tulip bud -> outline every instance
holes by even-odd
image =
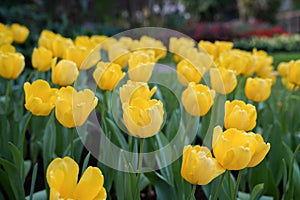
[[[15,79],[23,72],[25,65],[25,61],[24,56],[20,53],[1,53],[0,51],[0,76],[1,76],[6,79]]]
[[[235,74],[234,71],[223,68],[211,68],[210,71],[210,80],[212,89],[214,89],[217,93],[224,94],[228,94],[232,92],[235,88],[237,84],[237,79]]]
[[[121,66],[117,64],[113,63],[109,63],[99,62],[94,72],[93,73],[93,77],[94,79],[97,83],[99,88],[103,90],[107,90],[112,91],[123,77],[125,76],[125,73],[121,71]]]
[[[183,153],[181,172],[182,177],[187,181],[192,184],[205,185],[209,183],[215,178],[221,174],[225,172],[225,169],[218,163],[216,159],[212,157],[212,155],[210,151],[207,147],[202,146],[202,147],[198,145],[193,147],[189,145],[184,148]]]
[[[289,80],[290,82],[295,84],[299,86],[300,86],[300,59],[298,60],[297,60],[290,66],[289,73]]]
[[[200,84],[196,84],[192,81],[184,91],[183,90],[182,97],[182,102],[184,107],[187,112],[194,116],[204,116],[209,111],[213,104],[213,101],[215,96],[215,92],[214,90],[210,90],[207,86]]]
[[[224,125],[226,129],[232,128],[236,128],[240,130],[248,131],[254,128],[256,124],[256,120],[257,116],[256,109],[252,104],[246,104],[245,102],[238,100],[233,100],[232,102],[228,101],[226,101],[225,106],[225,110]]]
[[[45,72],[43,71],[48,71],[52,66],[56,64],[56,58],[53,58],[53,55],[51,51],[43,47],[38,47],[40,48],[34,48],[31,59],[32,60],[32,64],[33,68],[34,68],[40,71]]]
[[[66,86],[71,84],[74,83],[77,78],[79,74],[79,72],[77,68],[76,63],[69,60],[60,60],[57,65],[53,66],[52,67],[52,82],[57,85],[62,86]]]
[[[177,65],[177,76],[179,81],[182,85],[186,86],[191,82],[199,83],[204,73],[204,69],[203,69],[199,66],[194,65],[190,62],[186,60],[181,60]]]
[[[13,34],[13,40],[17,43],[24,43],[26,40],[29,34],[29,29],[25,26],[15,23],[11,25],[11,29]]]
[[[270,94],[271,94],[272,80],[270,79],[255,78],[251,78],[249,77],[246,82],[245,89],[245,94],[248,99],[253,101],[256,102],[262,102],[269,98]]]

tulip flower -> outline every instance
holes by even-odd
[[[53,58],[53,55],[51,51],[43,47],[38,47],[40,48],[34,48],[31,59],[32,60],[32,64],[33,68],[34,68],[40,71],[45,72],[43,71],[48,71],[52,66],[56,64],[56,58]]]
[[[109,63],[99,62],[94,72],[93,71],[93,76],[94,80],[97,82],[99,88],[103,90],[107,90],[112,91],[123,77],[125,76],[125,74],[122,70],[120,65],[113,63]]]
[[[98,102],[98,100],[95,96],[93,92],[91,90],[87,89],[77,92],[73,87],[69,86],[61,88],[58,92],[58,96],[56,104],[55,114],[58,121],[64,126],[68,128],[70,128],[83,125],[86,120],[91,112],[96,106]]]
[[[94,42],[91,42],[93,41],[89,38],[91,37],[85,36],[77,36],[75,39],[75,45],[77,46],[81,46],[87,48],[89,50],[93,50],[95,47],[96,46]]]
[[[299,86],[300,86],[300,59],[292,63],[289,69],[289,77],[288,77],[290,82]]]
[[[215,44],[214,44],[209,41],[200,40],[198,44],[198,47],[200,51],[205,51],[209,54],[213,56],[214,58],[218,58],[217,57],[218,52],[216,47]]]
[[[0,45],[0,52],[5,53],[15,53],[16,51],[15,47],[10,44],[2,44],[4,45]],[[1,37],[0,39],[1,41]]]
[[[76,63],[78,69],[81,69],[81,66],[83,62],[87,57],[91,51],[92,50],[85,48],[87,47],[79,46],[71,46],[73,45],[69,46],[66,49],[63,57],[64,59],[72,61]],[[93,65],[85,68],[83,69],[87,69],[93,66]]]
[[[12,44],[13,40],[13,34],[10,28],[7,26],[1,23],[0,24],[0,46],[4,45],[5,44]]]
[[[107,195],[104,187],[103,186],[104,182],[104,178],[99,168],[95,167],[89,167],[85,170],[77,184],[78,178],[79,168],[77,164],[74,160],[69,157],[57,158],[52,161],[49,165],[46,172],[46,177],[48,184],[50,188],[50,200],[65,199],[75,199],[79,200],[83,199],[88,200],[105,200]]]
[[[25,61],[24,56],[20,53],[1,53],[0,51],[0,76],[1,76],[6,79],[15,79],[23,72],[25,65]]]
[[[47,81],[41,80],[36,80],[31,84],[27,81],[24,85],[25,99],[25,108],[30,111],[33,115],[40,116],[46,116],[50,114],[50,113],[54,107],[56,102],[57,94],[58,90],[54,88],[51,88]]]
[[[177,66],[177,75],[178,79],[182,85],[187,86],[190,82],[194,82],[196,83],[200,82],[201,79],[204,73],[204,69],[199,66],[194,65],[190,62],[184,59],[178,63]]]
[[[62,86],[70,85],[70,84],[74,83],[77,78],[79,74],[79,72],[78,70],[75,62],[68,60],[60,60],[57,64],[52,66],[52,82],[57,85]]]
[[[207,86],[200,84],[196,84],[192,81],[184,91],[183,90],[182,97],[182,102],[184,107],[187,112],[194,116],[204,116],[209,111],[213,104],[213,101],[215,96],[215,92],[214,90],[210,90]]]
[[[129,55],[128,64],[129,65],[128,70],[128,74],[130,79],[134,81],[145,82],[146,82],[150,79],[155,62],[154,52],[150,50],[146,52],[144,51],[136,51]]]
[[[225,169],[232,170],[239,170],[243,169],[247,167],[253,167],[259,164],[264,158],[268,152],[270,148],[270,143],[265,143],[260,135],[252,133],[246,133],[245,131],[232,128],[228,129],[223,132],[221,127],[217,126],[214,130],[212,143],[213,147],[213,152],[217,160]]]
[[[111,46],[108,51],[108,55],[110,62],[113,62],[120,65],[123,68],[125,68],[127,64],[129,57],[129,52],[127,48],[125,48],[123,44],[117,43]]]
[[[13,34],[13,40],[17,43],[24,43],[26,40],[29,34],[29,29],[25,26],[15,23],[14,22],[11,26],[11,30]]]
[[[60,35],[57,34],[52,40],[52,47],[53,55],[56,57],[63,58],[65,52],[68,47],[74,46],[73,41],[69,38],[65,38]]]
[[[52,51],[52,43],[53,41],[57,36],[58,35],[53,32],[48,30],[43,30],[40,35],[38,42],[39,47],[45,47],[47,49]]]
[[[210,80],[212,89],[214,89],[217,93],[224,94],[228,94],[232,92],[235,88],[237,84],[237,79],[235,74],[234,71],[223,68],[211,68],[210,71]]]
[[[255,127],[256,123],[257,115],[255,106],[251,104],[246,104],[245,102],[238,100],[234,100],[232,101],[226,101],[225,106],[225,110],[224,125],[226,129],[232,128],[236,128],[240,130],[248,131],[253,129]]]
[[[164,114],[163,105],[161,101],[155,99],[147,100],[142,97],[136,97],[130,101],[130,103],[126,102],[122,104],[123,114],[124,123],[130,134],[136,137],[142,138],[146,138],[150,137],[154,135],[159,131],[161,126],[163,122],[163,118]]]
[[[196,185],[205,185],[209,183],[215,178],[221,174],[225,172],[225,169],[218,163],[216,159],[212,157],[212,155],[210,151],[207,147],[201,146],[198,145],[193,147],[189,145],[184,148],[183,153],[182,163],[181,170],[181,174],[184,179],[190,183]]]
[[[146,100],[150,100],[150,99],[154,94],[155,93],[157,88],[155,87],[153,87],[150,91],[148,84],[144,82],[136,82],[129,80],[128,80],[126,84],[122,85],[120,88],[120,97],[121,103],[126,103],[124,102],[130,103],[133,98],[139,97],[143,98]]]
[[[248,99],[253,101],[256,102],[262,102],[269,98],[270,94],[271,94],[272,80],[270,79],[254,78],[249,77],[246,82],[245,89],[245,94]]]

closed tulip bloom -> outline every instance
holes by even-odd
[[[65,53],[63,57],[64,59],[72,61],[76,63],[78,69],[81,69],[81,66],[83,62],[87,57],[91,51],[85,47],[81,46],[68,46],[65,51]],[[88,66],[91,67],[93,66]],[[85,69],[87,69],[86,67]]]
[[[96,46],[95,43],[91,41],[90,37],[86,36],[77,36],[75,39],[75,45],[78,46],[82,46],[90,50],[93,50],[95,47]]]
[[[300,59],[298,60],[297,60],[293,63],[291,65],[289,69],[289,80],[290,82],[295,84],[299,86],[300,86]]]
[[[145,82],[146,82],[151,78],[152,72],[155,62],[154,52],[150,50],[146,52],[144,51],[136,51],[130,54],[128,61],[128,65],[129,65],[128,69],[128,73],[129,77],[132,81]]]
[[[40,71],[45,72],[43,71],[48,71],[52,66],[56,64],[56,58],[53,58],[53,55],[51,51],[43,47],[38,47],[40,48],[34,48],[31,59],[32,60],[32,64],[33,68],[34,68]]]
[[[198,43],[198,47],[200,51],[205,51],[209,54],[213,56],[213,58],[217,58],[218,54],[218,52],[215,44],[214,44],[209,41],[206,41],[202,40]]]
[[[193,147],[189,145],[184,148],[183,153],[182,163],[181,170],[181,174],[184,179],[190,183],[196,185],[194,184],[201,185],[205,185],[209,183],[215,178],[221,174],[225,172],[225,169],[218,163],[216,159],[212,157],[212,155],[210,151],[207,147],[201,146],[198,145]]]
[[[155,87],[153,87],[150,91],[148,84],[144,82],[136,82],[129,80],[128,79],[127,83],[120,87],[120,97],[121,103],[126,103],[124,102],[130,103],[132,99],[134,99],[138,97],[144,98],[146,100],[150,100],[150,99],[154,94],[155,93],[157,88]]]
[[[24,43],[26,40],[29,34],[29,29],[25,26],[15,23],[14,22],[11,26],[11,30],[13,34],[13,40],[17,43]]]
[[[52,82],[56,85],[62,86],[66,86],[74,83],[77,78],[79,74],[79,72],[78,70],[75,62],[68,60],[60,60],[57,64],[57,65],[52,66]]]
[[[56,200],[61,199],[65,200],[69,199],[86,200],[105,200],[107,195],[104,187],[103,186],[104,182],[104,178],[99,168],[95,167],[88,167],[82,175],[78,183],[77,184],[78,178],[79,168],[77,164],[74,160],[69,157],[57,158],[52,161],[49,165],[46,172],[46,177],[48,184],[50,188],[50,200]]]
[[[251,104],[246,104],[245,102],[238,100],[234,100],[232,101],[226,101],[225,106],[225,110],[224,125],[226,129],[232,128],[236,128],[240,130],[248,131],[253,129],[256,125],[256,121],[257,117],[256,108]]]
[[[213,151],[216,158],[219,163],[225,168],[229,170],[239,170],[243,169],[247,167],[253,167],[260,163],[268,152],[270,148],[270,143],[266,144],[262,138],[259,134],[250,133],[246,133],[245,131],[232,128],[228,129],[223,132],[221,127],[219,126],[214,129],[212,144],[213,146]]]
[[[0,45],[0,52],[7,53],[15,53],[16,51],[15,47],[10,44],[2,44],[4,45]],[[0,39],[1,41],[1,37]]]
[[[56,102],[57,94],[58,90],[54,88],[50,88],[50,86],[47,81],[41,80],[36,80],[31,84],[27,81],[24,85],[25,99],[25,108],[30,111],[33,115],[40,116],[48,116],[54,107]]]
[[[56,37],[53,38],[52,43],[52,47],[53,55],[56,57],[63,58],[65,52],[68,47],[74,46],[73,41],[69,38],[65,38],[60,35],[57,34]]]
[[[224,94],[228,94],[232,92],[235,88],[237,85],[237,79],[235,74],[234,71],[228,69],[222,68],[211,68],[210,71],[210,80],[212,89],[214,89],[217,93]]]
[[[55,114],[58,121],[64,126],[68,128],[71,128],[76,126],[80,126],[84,124],[92,110],[97,106],[98,100],[95,96],[93,92],[91,90],[87,89],[77,92],[73,87],[69,86],[60,89],[58,93],[58,96],[56,104]]]
[[[182,97],[182,102],[185,109],[188,113],[194,116],[204,116],[209,111],[213,104],[215,95],[215,91],[214,90],[210,90],[207,86],[200,84],[196,84],[192,81],[184,91],[183,90]]]
[[[122,70],[121,66],[117,64],[113,63],[111,63],[99,62],[94,72],[93,73],[93,77],[95,81],[96,81],[99,88],[103,90],[107,90],[112,91],[123,77],[125,76],[125,74]]]
[[[123,44],[117,43],[111,46],[108,51],[108,55],[110,62],[113,62],[120,65],[123,68],[125,68],[127,64],[129,57],[129,53],[130,53],[127,48],[125,48]]]
[[[1,53],[0,51],[0,76],[1,76],[6,79],[14,79],[18,78],[21,73],[23,72],[25,65],[25,61],[24,56],[20,53]]]
[[[57,34],[54,33],[54,32],[47,30],[43,30],[40,35],[38,42],[39,47],[45,47],[47,49],[52,51],[52,43],[55,38],[56,38]]]
[[[262,102],[268,99],[271,93],[272,81],[271,79],[255,78],[248,77],[246,82],[245,89],[245,94],[248,99],[253,101],[256,102]]]
[[[150,137],[154,135],[159,131],[161,126],[163,122],[163,118],[164,114],[163,105],[161,101],[155,99],[147,100],[141,97],[133,98],[130,103],[126,102],[122,104],[123,114],[124,123],[130,134],[136,137],[142,138],[146,138]]]
[[[194,65],[190,62],[184,59],[178,63],[177,66],[177,76],[179,81],[182,85],[186,86],[191,82],[199,83],[202,78],[202,76],[204,72],[204,70],[201,70],[201,68]]]
[[[1,23],[0,24],[0,46],[6,44],[12,44],[13,40],[13,34],[10,28],[7,26]]]
[[[280,62],[277,68],[277,70],[280,76],[283,77],[288,77],[289,71],[289,69],[291,65],[294,61],[289,61],[291,62]]]

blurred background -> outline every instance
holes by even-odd
[[[76,0],[72,1],[50,0],[1,0],[0,11],[0,22],[5,24],[18,23],[25,25],[30,29],[30,35],[25,44],[27,46],[35,46],[40,33],[44,29],[48,29],[67,37],[74,38],[79,35],[92,35],[97,34],[111,36],[124,30],[139,27],[150,26],[174,29],[186,34],[196,40],[207,40],[211,41],[220,40],[228,40],[233,41],[236,48],[247,50],[254,48],[265,50],[269,52],[293,52],[297,56],[300,49],[300,0],[185,0]],[[30,55],[32,52],[25,52],[25,56]]]

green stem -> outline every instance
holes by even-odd
[[[131,152],[133,148],[132,147],[133,136],[129,135],[128,138],[129,136],[128,141],[128,148],[129,152]]]
[[[234,191],[233,198],[231,199],[235,200],[238,192],[239,184],[241,180],[242,174],[242,170],[240,170],[238,174],[236,185]]]
[[[10,88],[11,85],[10,80],[7,80],[6,91],[5,106],[5,110],[4,110],[6,114],[8,107],[8,102],[9,98]]]
[[[21,155],[23,155],[24,149],[25,137],[27,128],[32,117],[32,116],[31,112],[30,115],[24,125],[21,135],[21,145],[20,143],[21,147]]]
[[[138,173],[136,181],[136,187],[135,191],[136,191],[135,196],[136,198],[134,199],[140,199],[139,196],[140,195],[139,186],[140,179],[142,166],[143,155],[144,143],[144,138],[141,138],[140,141],[140,150],[139,154],[138,167]]]
[[[191,190],[190,198],[188,199],[193,200],[195,199],[195,197],[196,185],[195,183],[192,187],[192,192]]]
[[[74,158],[74,133],[76,129],[77,128],[73,128],[71,129],[70,138],[70,157],[73,158]]]
[[[225,176],[225,171],[221,176],[221,177],[218,184],[214,197],[214,199],[212,200],[217,200],[219,193],[223,180]]]

